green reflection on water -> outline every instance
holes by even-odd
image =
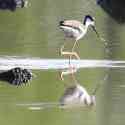
[[[65,0],[61,1],[57,0],[53,1],[49,0],[28,0],[32,5],[25,9],[19,9],[15,12],[4,11],[0,11],[0,55],[23,56],[37,57],[46,58],[61,58],[58,53],[59,47],[63,44],[64,40],[62,33],[58,30],[58,22],[62,19],[77,19],[82,21],[84,15],[89,13],[96,17],[96,23],[98,31],[105,37],[113,42],[108,43],[108,52],[104,49],[104,45],[97,39],[95,34],[89,29],[88,33],[84,39],[80,40],[80,45],[77,51],[79,51],[81,58],[88,59],[119,59],[124,60],[125,55],[124,52],[124,26],[118,25],[105,13],[97,6],[93,0],[84,1],[78,0],[77,1],[71,0]],[[86,124],[84,125],[110,124],[114,125],[115,119],[123,118],[123,114],[120,112],[122,108],[121,103],[116,103],[118,102],[111,99],[116,97],[116,95],[112,95],[113,88],[112,87],[117,80],[117,85],[122,82],[123,84],[124,79],[113,80],[114,77],[124,76],[124,71],[120,74],[115,73],[112,70],[106,71],[102,69],[86,69],[80,71],[77,75],[79,82],[87,88],[90,93],[92,88],[102,79],[105,73],[111,75],[111,79],[108,79],[102,88],[97,94],[97,106],[92,109],[80,109],[64,110],[57,108],[53,108],[36,111],[31,111],[24,107],[20,107],[16,106],[17,103],[48,102],[57,102],[63,92],[64,88],[63,82],[59,80],[58,76],[58,72],[54,72],[48,71],[45,72],[41,71],[33,71],[36,73],[37,77],[32,80],[30,85],[25,86],[18,88],[11,86],[4,82],[0,82],[0,118],[1,124],[6,125],[23,125],[27,124],[34,125],[34,124],[39,125],[43,124],[44,125],[62,125],[77,125],[75,124],[81,125]],[[118,95],[118,99],[124,99],[124,94],[123,89],[118,87],[119,92],[123,96]],[[66,77],[65,83],[69,84],[70,80]],[[111,110],[115,103],[116,104],[114,109],[117,109],[117,111]],[[67,47],[71,45],[67,40]],[[121,108],[118,108],[120,104]]]

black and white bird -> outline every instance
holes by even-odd
[[[70,52],[65,52],[63,51],[64,47],[64,44],[61,48],[61,55],[68,55],[72,56],[72,55],[76,57],[78,59],[80,59],[77,53],[75,52],[74,51],[76,45],[78,40],[79,40],[84,37],[87,32],[88,27],[91,26],[96,33],[98,37],[100,37],[95,27],[95,21],[93,17],[89,15],[86,15],[84,18],[83,23],[79,22],[81,21],[73,20],[67,20],[61,21],[59,22],[59,26],[63,31],[65,35],[65,37],[72,38],[76,41],[75,42],[72,48],[72,51]]]
[[[64,93],[61,98],[60,101],[61,105],[66,107],[79,106],[90,106],[95,104],[95,95],[89,95],[87,91],[84,87],[79,84],[74,84],[76,85],[73,85],[65,89]]]

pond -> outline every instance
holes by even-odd
[[[19,8],[14,11],[6,10],[0,10],[0,60],[0,70],[7,70],[14,67],[30,68],[35,75],[29,84],[18,87],[10,85],[6,82],[0,81],[0,120],[2,125],[35,125],[33,124],[40,125],[42,124],[47,125],[77,125],[75,124],[82,125],[125,125],[125,119],[124,117],[125,113],[124,107],[125,101],[125,87],[124,83],[125,79],[125,56],[124,52],[125,48],[124,37],[125,28],[124,24],[120,24],[111,17],[93,0],[76,0],[78,1],[70,0],[62,0],[64,1],[57,0],[51,1],[53,0],[28,0],[29,4],[27,8]],[[73,60],[70,62],[79,69],[76,75],[78,82],[87,89],[88,93],[91,93],[97,84],[102,83],[96,94],[96,105],[92,107],[79,107],[63,109],[58,106],[58,103],[60,98],[64,92],[66,84],[71,86],[72,81],[70,76],[64,76],[64,81],[61,81],[59,76],[60,70],[68,67],[68,58],[60,55],[59,50],[65,41],[67,50],[72,47],[73,42],[68,39],[65,40],[63,35],[58,26],[60,20],[69,19],[75,19],[82,21],[86,14],[92,15],[96,20],[96,27],[101,36],[107,40],[106,45],[97,38],[95,33],[89,28],[85,37],[79,41],[79,45],[76,49],[80,56],[81,60]]]

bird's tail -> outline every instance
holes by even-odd
[[[60,21],[59,24],[59,26],[64,26],[64,21]]]

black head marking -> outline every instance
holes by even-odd
[[[94,21],[93,17],[89,15],[86,15],[84,18],[83,24],[85,25],[87,20]]]
[[[63,20],[59,22],[59,25],[62,26],[64,25],[64,21]]]

